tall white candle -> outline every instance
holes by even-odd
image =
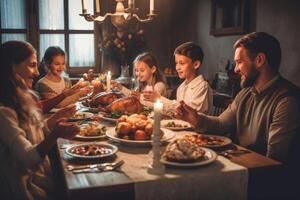
[[[153,14],[154,10],[154,0],[150,0],[150,14]]]
[[[82,13],[86,13],[87,12],[86,8],[86,4],[85,0],[81,0],[82,8]]]
[[[107,86],[107,90],[110,90],[111,88],[111,73],[109,70],[108,73],[106,77]]]
[[[154,127],[153,132],[154,136],[160,136],[160,125],[161,125],[160,123],[162,115],[163,109],[163,103],[158,99],[154,104]]]
[[[100,0],[95,0],[96,6],[96,13],[100,13]]]

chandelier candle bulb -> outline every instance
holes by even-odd
[[[100,13],[100,0],[95,0],[96,9],[96,13]]]
[[[138,23],[146,23],[151,21],[157,16],[154,12],[154,0],[150,0],[150,10],[151,12],[147,16],[146,18],[142,18],[137,15],[138,8],[135,8],[135,1],[133,0],[128,0],[128,8],[125,9],[124,4],[125,0],[115,0],[116,4],[115,12],[113,13],[107,12],[105,13],[102,8],[103,15],[100,15],[100,0],[95,0],[94,4],[96,8],[95,9],[95,14],[93,15],[87,12],[87,9],[85,0],[81,0],[82,6],[82,13],[79,15],[83,17],[88,21],[91,22],[96,22],[100,24],[101,24],[108,18],[110,18],[111,23],[116,27],[119,32],[123,32],[135,30],[138,25]]]
[[[111,88],[111,73],[112,72],[108,71],[106,79],[107,89],[108,90],[112,89]]]
[[[82,8],[82,12],[83,14],[87,13],[86,4],[85,0],[81,0]]]
[[[128,0],[128,7],[131,8],[132,8],[133,2],[133,0]]]
[[[150,14],[153,14],[154,12],[154,0],[150,0]]]

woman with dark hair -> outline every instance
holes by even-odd
[[[53,191],[54,187],[51,176],[49,160],[46,155],[55,143],[58,137],[71,138],[79,132],[78,125],[67,123],[65,118],[58,119],[60,115],[54,115],[48,119],[44,124],[39,109],[37,106],[37,98],[31,90],[33,79],[38,75],[36,50],[29,43],[20,41],[10,41],[0,45],[0,119],[1,123],[0,132],[0,194],[3,199],[48,199],[50,194],[55,194]],[[64,109],[64,117],[71,117],[76,111],[74,105],[73,107]]]
[[[160,95],[165,96],[167,95],[166,86],[162,76],[158,68],[158,64],[156,59],[153,54],[152,54],[148,52],[144,52],[136,57],[133,63],[134,65],[135,76],[136,76],[138,82],[138,86],[134,89],[138,92],[137,96],[139,96],[139,92],[140,93],[144,91],[149,91],[149,90],[158,92]],[[126,95],[131,95],[132,93],[130,90],[115,81],[112,81],[112,85],[117,88]]]

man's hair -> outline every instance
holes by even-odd
[[[174,55],[177,54],[185,56],[190,58],[194,62],[198,60],[202,63],[204,56],[204,54],[200,46],[197,45],[193,42],[187,42],[180,45],[175,49],[174,54]]]
[[[264,53],[266,56],[267,61],[274,72],[277,72],[279,68],[281,60],[281,49],[279,41],[276,38],[269,34],[264,32],[254,32],[244,36],[235,42],[234,46],[233,46],[235,49],[239,47],[243,47],[247,49],[249,53],[249,55],[252,59],[259,53]]]

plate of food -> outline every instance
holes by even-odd
[[[161,122],[161,126],[168,129],[176,131],[190,129],[188,128],[192,128],[192,125],[188,122],[182,120],[174,119],[165,119],[167,120],[162,120]]]
[[[217,157],[217,154],[212,150],[207,148],[201,147],[198,145],[190,141],[185,138],[178,138],[167,146],[162,156],[161,161],[163,164],[178,167],[193,167],[205,165],[209,164],[215,161]]]
[[[194,143],[195,143],[200,146],[204,147],[213,148],[222,147],[232,143],[231,139],[227,137],[223,136],[214,135],[196,134],[187,134],[183,136],[183,137]]]
[[[69,117],[69,121],[78,121],[88,119],[93,117],[94,115],[94,114],[89,112],[85,112],[77,111],[70,119]]]
[[[78,139],[83,139],[87,140],[96,139],[105,138],[106,136],[106,128],[105,126],[100,124],[96,122],[87,122],[85,123],[80,125],[80,130],[79,134],[78,134],[74,137]]]
[[[133,137],[129,136],[119,135],[116,130],[117,129],[112,128],[107,131],[106,134],[108,138],[116,142],[119,142],[127,145],[134,146],[150,146],[152,142],[152,141],[150,138],[144,139],[135,139],[133,134]],[[161,142],[167,142],[173,138],[175,137],[175,133],[169,129],[161,128]],[[137,130],[137,136],[138,134],[140,138],[143,138],[140,136],[144,134]]]
[[[84,143],[86,144],[82,144],[72,145],[66,149],[66,153],[71,156],[77,158],[91,159],[92,158],[101,158],[111,156],[115,154],[118,150],[119,149],[115,146],[110,144],[102,143]]]

